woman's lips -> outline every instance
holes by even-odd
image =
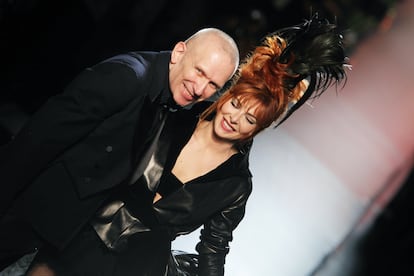
[[[233,132],[234,130],[234,128],[228,123],[226,119],[223,118],[221,124],[222,127],[225,131],[229,132]]]

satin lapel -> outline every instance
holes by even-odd
[[[141,163],[146,161],[142,160],[150,148],[155,136],[160,128],[160,125],[162,122],[160,115],[162,109],[160,105],[156,102],[152,102],[148,97],[146,97],[143,105],[140,112],[138,122],[135,130],[134,141],[132,149],[133,153],[132,154],[131,164],[132,172],[130,173],[129,182],[133,182],[137,179],[137,174],[142,174],[143,169]],[[141,167],[140,172],[136,172],[138,167]]]
[[[149,189],[154,192],[158,189],[159,182],[163,172],[165,166],[171,143],[174,140],[172,139],[174,128],[174,120],[176,114],[166,111],[164,112],[165,119],[159,138],[155,142],[153,148],[152,154],[150,160],[143,173],[143,176]]]
[[[145,125],[151,125],[148,129],[148,133],[145,137],[145,142],[143,137],[137,137],[136,144],[139,140],[143,141],[143,145],[136,151],[135,160],[136,160],[133,166],[134,169],[129,180],[129,184],[134,184],[141,176],[151,191],[155,191],[164,168],[169,147],[171,140],[174,117],[175,113],[171,113],[165,108],[153,104],[151,105],[147,105],[141,110],[148,113],[142,113],[140,114],[146,118],[139,118],[143,122],[138,126],[142,130]],[[148,120],[148,116],[152,116],[154,120]]]

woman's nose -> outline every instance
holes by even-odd
[[[234,112],[234,113],[230,115],[230,121],[235,124],[237,124],[240,118],[241,114],[241,112]]]

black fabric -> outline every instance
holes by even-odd
[[[244,216],[246,203],[251,191],[251,175],[248,169],[248,153],[238,153],[212,171],[188,182],[177,191],[151,205],[159,226],[155,231],[159,231],[169,237],[174,237],[192,232],[204,224],[204,228],[201,234],[199,243],[196,249],[199,253],[199,263],[198,272],[200,276],[224,275],[224,259],[229,250],[229,242],[233,240],[232,233]],[[191,135],[192,131],[191,124],[195,127],[198,120],[183,110],[177,112],[178,121],[171,130],[171,145],[169,159],[174,160]],[[60,223],[55,225],[49,225],[51,234],[64,232]],[[62,221],[78,219],[73,217],[63,216]],[[50,209],[61,205],[59,201],[54,206],[47,203]],[[70,211],[75,206],[65,205]],[[165,170],[171,170],[171,166],[167,164]],[[43,217],[45,213],[37,214]],[[171,246],[169,241],[167,246]],[[160,240],[164,238],[163,234]],[[168,230],[167,234],[164,229]],[[166,123],[168,125],[169,119]]]
[[[0,271],[14,262],[25,254],[35,252],[36,249],[40,247],[43,243],[40,237],[37,236],[28,223],[22,220],[18,217],[13,215],[14,214],[9,213],[0,220],[0,239],[1,243],[0,248]]]
[[[113,194],[92,219],[91,224],[104,243],[110,248],[114,250],[121,250],[128,242],[129,236],[139,232],[144,232],[158,226],[155,216],[151,207],[155,193],[164,170],[164,166],[170,143],[165,135],[168,131],[168,127],[163,128],[169,112],[166,107],[161,108],[152,108],[158,111],[152,128],[158,130],[148,142],[147,150],[141,156],[131,180],[119,187],[119,193],[111,193]]]
[[[140,150],[148,136],[148,129],[143,129],[137,123],[145,99],[150,98],[150,105],[160,95],[164,95],[162,100],[169,101],[168,63],[170,58],[170,52],[153,53],[143,52],[124,55],[116,60],[104,62],[83,71],[69,84],[64,93],[52,97],[31,119],[18,135],[9,143],[0,148],[0,173],[2,180],[0,187],[0,217],[8,211],[15,196],[19,198],[14,206],[39,234],[50,243],[59,248],[64,248],[85,224],[99,207],[107,196],[106,191],[126,180],[130,173],[134,153],[131,149],[135,146]],[[0,251],[8,251],[7,245],[22,248],[21,253],[26,253],[26,248],[32,250],[38,240],[36,234],[29,228],[19,227],[19,223],[9,222],[6,227],[1,227]],[[155,118],[145,114],[145,120],[152,122]],[[6,255],[14,259],[11,251]],[[19,231],[26,229],[25,233]]]
[[[40,174],[47,176],[48,169],[59,163],[63,163],[67,173],[54,179],[47,178],[48,184],[53,186],[62,181],[69,182],[75,187],[80,197],[85,198],[117,185],[127,177],[131,170],[132,146],[140,111],[145,97],[149,96],[151,100],[164,93],[170,93],[168,86],[168,65],[170,53],[134,53],[133,65],[118,61],[105,62],[84,70],[68,85],[64,92],[49,99],[32,117],[17,135],[7,144],[0,149],[0,173],[3,185],[0,186],[0,216],[6,212],[15,197],[36,179],[41,182]],[[48,199],[52,207],[38,213],[58,213],[60,208],[67,208],[52,198]],[[140,138],[145,139],[147,129],[141,130]],[[29,208],[36,209],[37,200]],[[147,121],[154,118],[146,117]],[[72,206],[78,203],[73,201]]]
[[[167,270],[167,276],[198,276],[198,255],[178,250],[172,250],[169,260]]]
[[[161,229],[148,232],[139,233],[130,237],[129,246],[121,252],[110,251],[102,242],[91,227],[88,225],[66,249],[60,252],[50,248],[39,251],[32,264],[30,269],[39,264],[47,264],[56,276],[93,276],[97,275],[102,276],[160,276],[164,275],[170,252],[170,241],[168,235]]]
[[[168,116],[168,112],[166,106],[160,107],[159,102],[151,103],[148,97],[142,108],[140,116],[134,136],[133,151],[135,156],[132,159],[131,167],[133,168],[132,173],[128,181],[131,185],[140,177],[148,165],[148,164],[158,142],[160,133],[164,127],[165,121]],[[146,138],[142,140],[142,130],[147,130]],[[148,118],[155,118],[152,120],[148,120]],[[136,149],[141,148],[141,151]]]
[[[50,247],[44,247],[40,249],[32,265],[33,268],[36,264],[45,263],[59,276],[92,276],[96,275],[103,276],[127,276],[132,275],[153,276],[164,275],[170,253],[171,241],[169,234],[165,229],[158,227],[152,208],[152,199],[155,194],[148,190],[146,186],[139,182],[134,185],[126,185],[118,188],[112,196],[110,200],[115,200],[121,198],[132,212],[146,225],[152,227],[151,231],[135,233],[129,236],[122,245],[115,250],[108,248],[96,233],[94,229],[88,224],[82,230],[71,242],[66,248],[60,251]]]
[[[161,179],[157,192],[163,197],[167,196],[171,194],[182,187],[183,183],[170,171],[166,171]]]

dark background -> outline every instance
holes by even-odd
[[[61,92],[64,87],[80,70],[115,54],[133,50],[170,50],[178,40],[183,40],[202,27],[218,27],[234,37],[239,46],[242,58],[265,34],[286,26],[299,23],[317,13],[333,22],[337,22],[344,33],[347,53],[350,55],[357,44],[381,26],[381,22],[396,2],[392,0],[348,0],[337,1],[285,0],[256,0],[244,5],[243,1],[191,0],[173,1],[161,0],[60,0],[0,0],[0,131],[1,143],[7,142],[23,123],[48,97]],[[358,243],[358,275],[403,275],[396,272],[402,269],[411,269],[411,258],[414,241],[413,214],[413,174],[411,174],[401,190],[376,221],[366,237]],[[333,258],[343,253],[339,250],[329,258]]]
[[[244,1],[192,0],[171,1],[163,0],[35,0],[0,0],[0,59],[3,71],[0,75],[0,89],[3,101],[15,101],[27,112],[31,113],[51,95],[58,93],[80,70],[115,54],[132,50],[162,50],[171,49],[177,41],[184,39],[202,27],[219,27],[234,37],[240,48],[241,56],[245,55],[265,34],[278,28],[300,23],[316,12],[333,22],[337,22],[346,35],[348,44],[346,49],[351,52],[356,42],[375,29],[394,1],[380,0],[307,1],[275,0],[256,0],[242,5]]]

